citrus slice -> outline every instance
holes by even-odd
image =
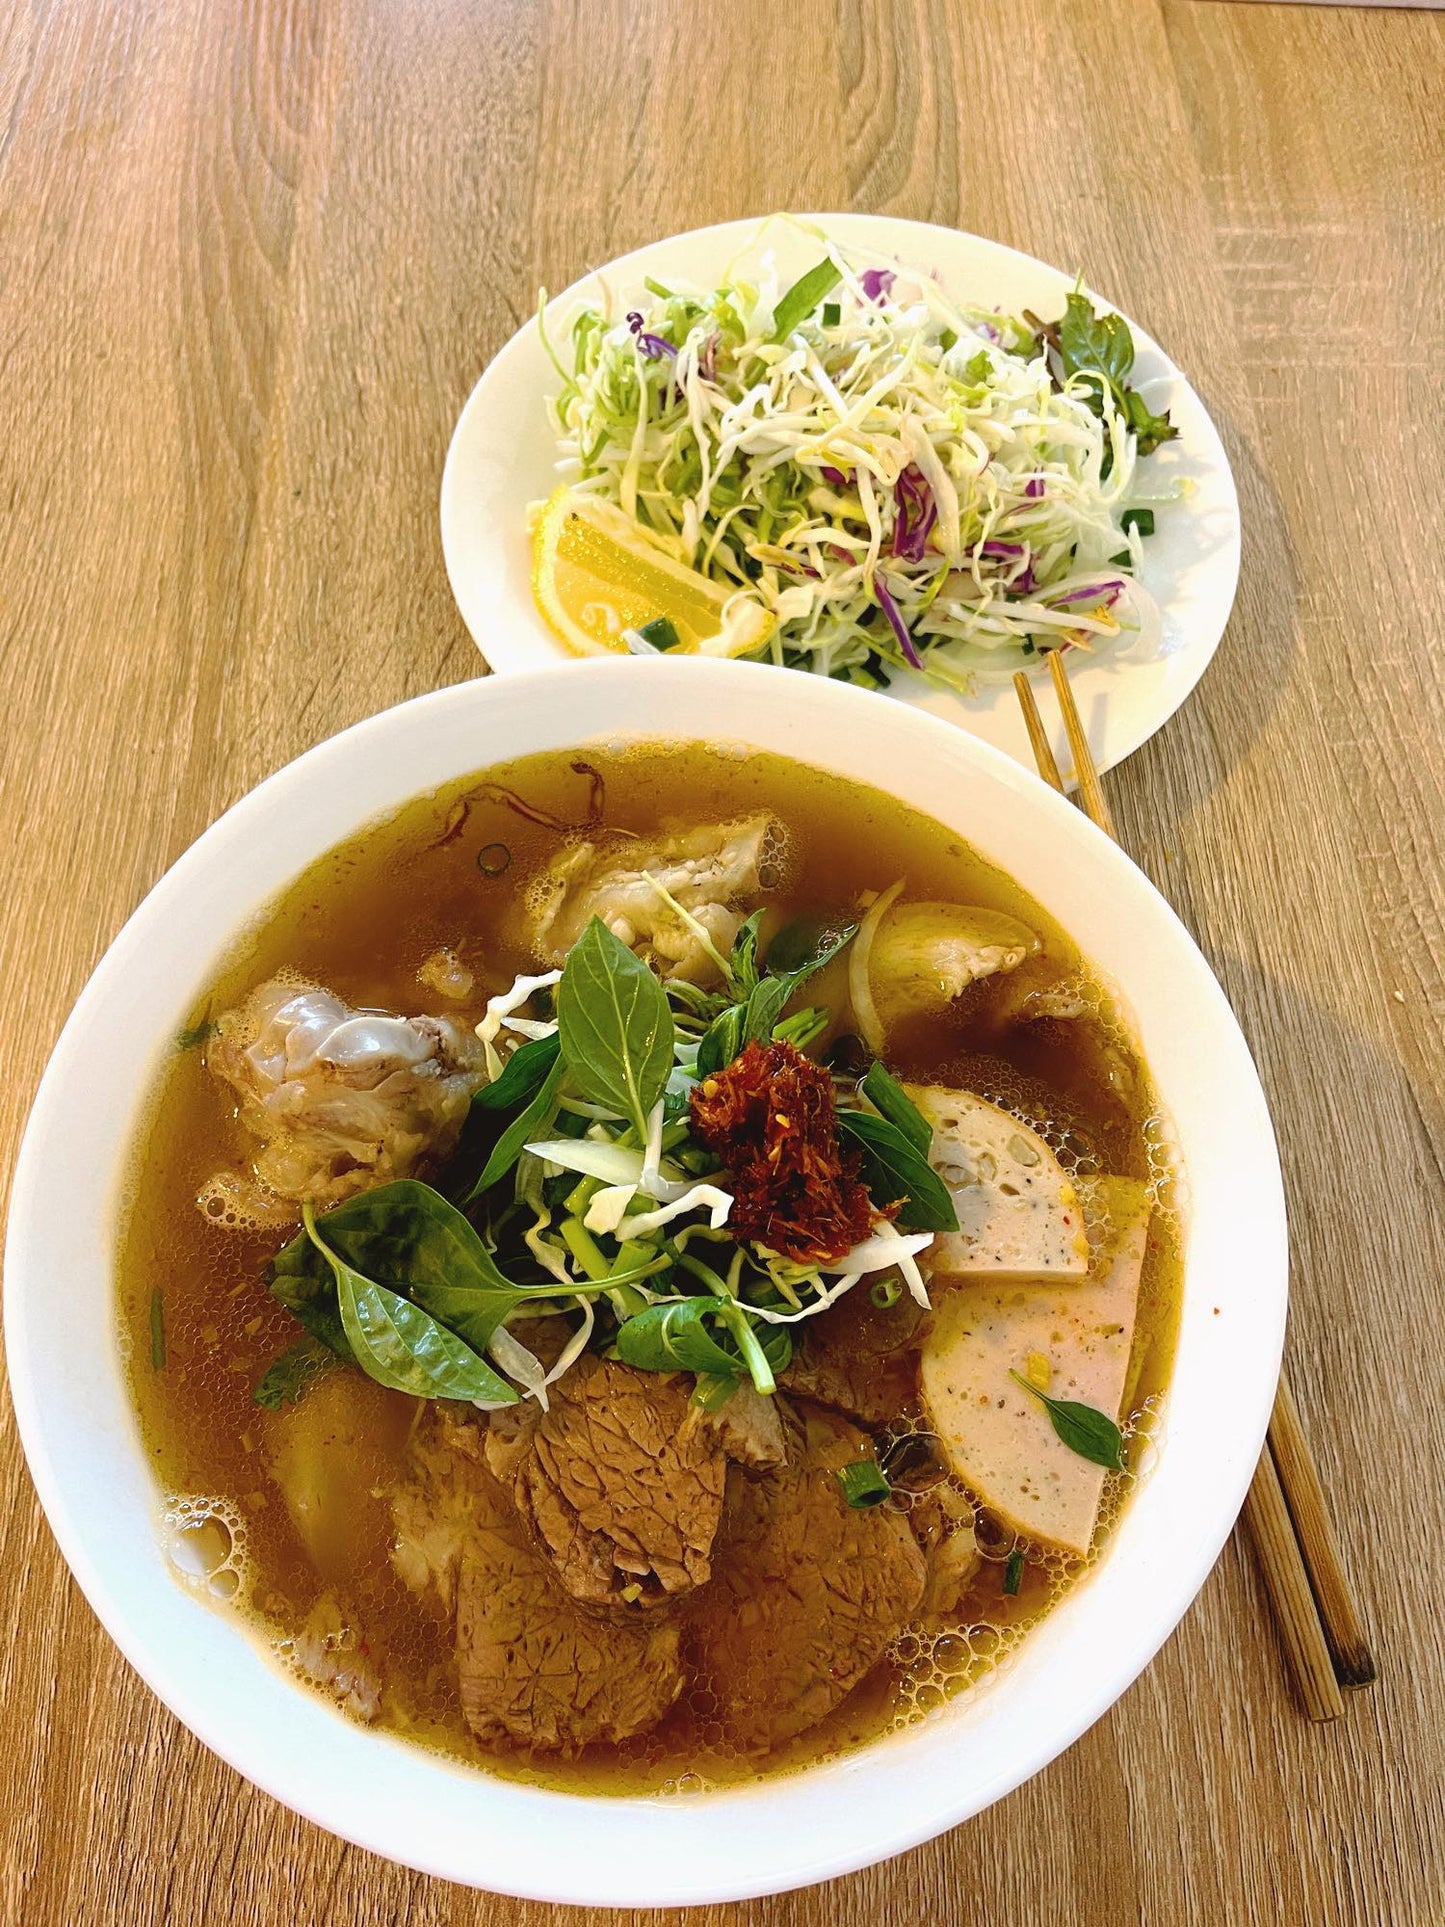
[[[672,626],[678,653],[738,656],[757,649],[772,633],[776,620],[756,597],[715,582],[678,561],[618,506],[563,486],[544,503],[533,532],[533,591],[538,609],[554,632],[577,654],[630,653],[626,633],[659,621]]]

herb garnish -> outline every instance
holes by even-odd
[[[1023,1389],[1044,1406],[1057,1436],[1073,1452],[1091,1462],[1110,1470],[1122,1470],[1125,1464],[1123,1435],[1115,1421],[1096,1408],[1077,1402],[1054,1399],[1016,1371],[1011,1370],[1009,1375]]]
[[[556,999],[561,1051],[569,1072],[585,1097],[619,1111],[645,1139],[649,1112],[661,1096],[673,1066],[674,1025],[664,989],[654,972],[594,915],[567,956]]]

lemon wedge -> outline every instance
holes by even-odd
[[[563,486],[544,503],[533,530],[533,593],[539,611],[553,631],[577,654],[629,653],[625,633],[664,617],[678,635],[677,652],[737,657],[755,650],[771,636],[776,620],[756,597],[714,582],[678,561],[618,506]]]

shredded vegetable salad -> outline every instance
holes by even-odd
[[[653,281],[621,312],[586,306],[569,319],[570,341],[557,343],[544,295],[541,326],[562,385],[548,404],[565,482],[618,507],[682,563],[764,605],[777,621],[760,655],[874,687],[905,666],[956,689],[1011,671],[1047,649],[1093,646],[1139,624],[1149,599],[1136,578],[1156,508],[1178,491],[1143,479],[1139,463],[1178,431],[1128,385],[1135,349],[1127,324],[1076,289],[1053,321],[956,304],[930,275],[876,262],[821,239],[822,259],[799,280],[782,287],[770,252],[748,258],[712,291],[692,292]]]

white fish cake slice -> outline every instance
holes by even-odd
[[[1010,1377],[1011,1370],[1028,1377],[1031,1354],[1048,1363],[1050,1397],[1087,1404],[1117,1420],[1126,1384],[1152,1205],[1145,1185],[1114,1177],[1099,1182],[1110,1225],[1109,1236],[1086,1280],[1080,1284],[955,1282],[937,1293],[935,1322],[923,1346],[921,1388],[943,1451],[958,1475],[991,1513],[1024,1536],[1085,1554],[1094,1535],[1105,1470],[1076,1454],[1056,1436],[1045,1408]]]
[[[906,1085],[907,1092],[934,1132],[928,1159],[948,1187],[958,1216],[959,1231],[937,1235],[925,1258],[931,1274],[940,1279],[983,1276],[995,1281],[1046,1278],[1083,1279],[1088,1270],[1089,1248],[1083,1213],[1075,1186],[1044,1139],[1008,1112],[969,1092],[935,1086]]]

